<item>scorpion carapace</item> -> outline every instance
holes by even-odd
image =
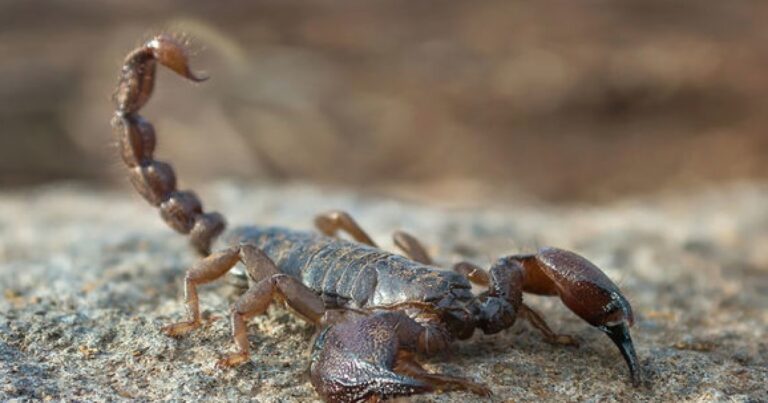
[[[634,321],[630,305],[613,282],[596,266],[573,252],[552,248],[541,249],[537,253],[502,257],[487,271],[465,262],[456,264],[451,271],[435,267],[422,244],[404,232],[395,233],[395,243],[406,257],[379,249],[349,214],[337,211],[318,216],[315,222],[320,234],[278,228],[244,227],[230,231],[222,239],[223,247],[210,254],[211,243],[224,231],[225,221],[218,213],[205,213],[195,193],[177,190],[173,168],[152,158],[156,140],[153,126],[137,114],[152,94],[157,62],[191,81],[203,81],[190,70],[185,47],[170,35],[158,35],[130,53],[123,66],[114,98],[117,109],[113,121],[123,160],[129,169],[131,182],[145,199],[160,209],[162,218],[175,230],[190,235],[194,248],[205,256],[187,271],[184,284],[188,320],[166,326],[161,331],[176,338],[201,326],[197,287],[222,277],[240,263],[247,274],[248,288],[232,306],[231,321],[236,350],[217,362],[217,368],[231,367],[247,362],[250,358],[246,319],[264,312],[273,301],[280,301],[305,320],[316,325],[320,331],[313,344],[310,367],[311,383],[326,400],[339,402],[373,400],[444,390],[464,390],[480,395],[490,395],[488,387],[465,379],[423,370],[414,355],[429,355],[445,349],[453,340],[469,338],[477,328],[490,335],[512,326],[517,318],[524,318],[548,340],[557,344],[576,345],[574,337],[553,333],[542,317],[523,302],[523,292],[559,297],[575,314],[607,334],[618,347],[627,363],[633,383],[640,383],[641,371],[628,330]],[[488,288],[476,296],[471,290],[471,282]],[[336,238],[339,231],[347,233],[355,242]]]

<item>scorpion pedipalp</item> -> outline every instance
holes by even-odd
[[[373,398],[384,399],[430,392],[436,390],[465,390],[484,397],[490,396],[490,390],[483,385],[458,377],[427,372],[414,359],[411,352],[415,349],[423,332],[423,326],[401,312],[379,312],[362,316],[354,314],[323,329],[314,341],[310,368],[311,381],[316,389],[326,400],[336,402],[358,402]]]
[[[631,306],[619,289],[597,266],[578,254],[557,248],[543,248],[535,254],[514,256],[507,259],[522,265],[524,274],[522,287],[525,292],[543,295],[557,295],[569,309],[588,323],[607,334],[619,349],[627,364],[633,384],[638,385],[642,382],[642,372],[634,348],[629,329],[634,323],[634,317]]]

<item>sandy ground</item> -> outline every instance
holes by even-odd
[[[350,211],[384,247],[391,248],[390,232],[403,228],[421,237],[442,265],[464,258],[486,266],[498,255],[534,250],[538,246],[553,245],[578,251],[604,269],[624,290],[638,316],[632,335],[650,386],[634,388],[628,384],[626,367],[606,336],[582,323],[555,299],[534,297],[528,299],[558,331],[576,335],[583,343],[578,349],[548,345],[524,322],[496,336],[477,336],[428,361],[428,369],[466,376],[490,385],[494,401],[567,400],[768,401],[768,203],[768,186],[736,185],[695,194],[663,196],[619,202],[603,207],[545,207],[521,204],[461,210],[419,205],[298,186],[246,188],[221,183],[201,190],[208,205],[226,213],[231,223],[278,224],[308,231],[314,213],[338,207]],[[195,259],[184,239],[164,227],[153,210],[133,195],[69,186],[0,194],[0,360],[0,399],[121,400],[187,399],[247,400],[291,402],[318,399],[306,376],[308,346],[314,330],[278,307],[252,321],[250,340],[254,355],[250,364],[225,373],[214,369],[214,360],[232,348],[226,317],[234,293],[223,283],[206,286],[200,295],[209,326],[180,341],[167,338],[158,331],[161,325],[182,317],[181,282],[185,268]],[[415,401],[463,402],[475,397],[461,393],[417,397]]]

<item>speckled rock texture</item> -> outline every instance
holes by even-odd
[[[209,207],[225,213],[231,223],[281,225],[309,231],[314,213],[335,208],[349,210],[383,247],[392,248],[390,233],[402,228],[420,237],[443,266],[465,258],[487,267],[498,255],[532,251],[539,246],[551,245],[571,249],[591,259],[622,287],[638,317],[632,333],[649,385],[637,389],[630,386],[624,362],[608,338],[570,313],[556,298],[527,297],[557,331],[575,335],[582,341],[580,349],[548,345],[525,322],[494,336],[478,335],[427,361],[427,368],[485,382],[494,392],[493,401],[723,401],[768,401],[768,186],[744,184],[691,193],[623,201],[599,207],[552,207],[520,202],[481,208],[456,209],[295,185],[286,187],[220,184],[199,191]],[[184,238],[163,226],[155,211],[131,193],[63,186],[0,194],[0,400],[17,399],[112,400],[200,399],[290,402],[318,400],[307,378],[308,349],[314,330],[278,306],[250,322],[250,340],[254,354],[250,363],[229,372],[214,369],[214,360],[233,348],[226,318],[234,293],[224,281],[204,287],[200,295],[207,326],[180,341],[161,335],[159,327],[184,315],[180,286],[184,271],[195,259]],[[464,402],[476,397],[462,393],[419,396],[414,401]]]

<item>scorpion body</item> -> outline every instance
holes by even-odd
[[[189,235],[193,248],[204,257],[187,271],[184,284],[188,320],[163,327],[163,333],[177,338],[201,326],[197,287],[222,277],[239,265],[248,279],[248,287],[233,305],[231,313],[232,333],[237,349],[215,363],[220,369],[246,363],[250,356],[246,320],[265,311],[273,301],[281,301],[296,314],[319,328],[310,359],[311,383],[328,402],[371,401],[439,390],[464,390],[487,397],[491,391],[483,385],[458,377],[427,372],[416,360],[415,354],[431,355],[448,347],[453,340],[469,338],[477,328],[490,335],[512,326],[518,318],[526,319],[550,342],[575,346],[575,338],[554,333],[540,316],[523,302],[523,292],[557,296],[579,317],[606,333],[618,347],[628,366],[633,383],[640,384],[641,372],[628,329],[634,322],[631,307],[618,288],[599,268],[575,253],[553,248],[540,249],[536,254],[506,256],[500,259],[487,271],[463,261],[448,271],[435,267],[421,243],[403,231],[395,234],[395,241],[406,257],[379,249],[349,214],[337,211],[317,216],[315,223],[321,234],[271,227],[247,226],[225,232],[225,219],[218,213],[206,212],[194,192],[178,190],[172,166],[154,159],[156,138],[153,126],[138,114],[152,94],[157,63],[195,82],[205,80],[190,71],[185,47],[171,36],[160,34],[127,55],[114,96],[116,111],[112,123],[119,143],[122,160],[129,169],[131,183],[148,202],[160,209],[161,216],[173,230]],[[470,283],[486,286],[487,291],[474,295]],[[354,242],[335,237],[341,231],[350,235]],[[216,252],[210,250],[219,237]]]
[[[441,270],[371,246],[308,232],[295,231],[278,227],[242,227],[235,230],[225,238],[224,244],[253,244],[270,257],[281,273],[298,278],[306,285],[323,297],[325,305],[330,308],[354,308],[360,310],[398,305],[416,301],[444,306],[454,302],[468,304],[474,300],[469,280],[455,272]],[[440,302],[448,299],[453,302]]]

